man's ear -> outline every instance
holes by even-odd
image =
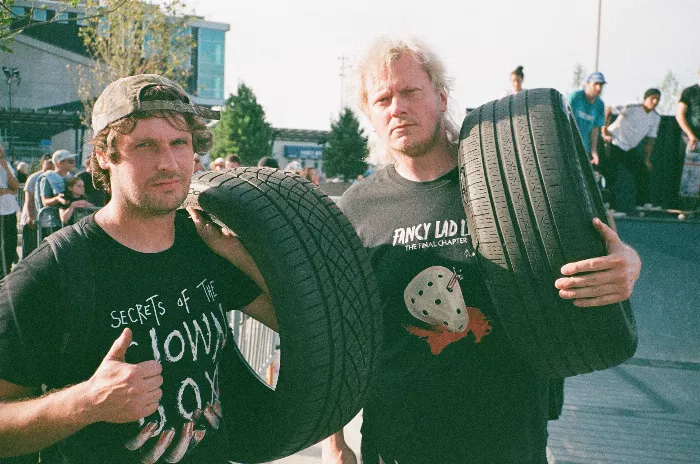
[[[440,109],[443,113],[447,111],[448,102],[448,98],[446,93],[444,91],[440,91],[439,94],[440,105]]]
[[[107,153],[102,150],[96,149],[95,148],[95,152],[96,158],[101,169],[108,170],[109,168],[109,162],[108,158]]]

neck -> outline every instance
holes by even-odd
[[[642,107],[643,105],[644,110],[648,113],[652,111],[653,111],[654,108],[647,107],[647,106],[643,104]]]
[[[424,182],[435,180],[455,168],[457,163],[456,147],[452,146],[445,136],[432,150],[418,157],[413,157],[398,153],[392,152],[395,160],[395,167],[398,174],[411,181]]]
[[[585,95],[587,100],[591,103],[593,103],[597,98],[597,96],[589,94],[589,92],[584,90]]]
[[[145,216],[135,214],[125,208],[121,207],[112,199],[108,204],[96,213],[95,220],[100,227],[115,240],[128,248],[144,253],[154,253],[166,250],[173,245],[175,237],[175,226],[174,222],[175,212],[156,216]]]

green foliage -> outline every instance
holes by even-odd
[[[669,70],[666,74],[662,82],[658,87],[661,92],[661,99],[656,109],[661,115],[675,115],[682,88],[677,76],[673,72]]]
[[[89,121],[94,98],[111,82],[119,78],[136,74],[151,73],[163,75],[186,87],[191,67],[190,58],[195,42],[187,25],[189,19],[182,12],[185,6],[182,0],[169,0],[158,6],[138,0],[87,0],[85,3],[88,13],[87,25],[81,28],[79,33],[89,54],[96,62],[91,67],[74,67],[78,88],[78,92],[85,109],[85,121]]]
[[[214,137],[214,145],[211,152],[212,157],[224,157],[230,154],[239,154],[243,165],[254,166],[261,157],[270,155],[272,139],[272,127],[265,119],[265,113],[263,107],[259,104],[253,91],[243,83],[239,83],[236,95],[230,95],[221,110],[221,120],[213,129]]]
[[[346,179],[352,179],[366,171],[367,167],[366,159],[368,155],[367,137],[364,136],[364,131],[360,126],[359,121],[351,109],[346,107],[341,113],[338,120],[331,123],[331,134],[323,154],[324,170],[327,177],[342,176]]]

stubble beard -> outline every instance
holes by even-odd
[[[189,186],[189,182],[183,188],[182,193],[173,193],[169,195],[156,195],[149,192],[140,192],[133,188],[122,192],[123,198],[125,199],[124,206],[132,215],[145,218],[149,218],[169,215],[178,209],[183,203],[187,197]]]
[[[414,144],[410,143],[402,149],[391,148],[388,150],[393,153],[412,158],[418,158],[431,152],[437,145],[439,143],[444,131],[444,123],[442,115],[440,114],[436,121],[435,127],[430,138],[422,142],[419,142]]]

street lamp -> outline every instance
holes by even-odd
[[[600,42],[601,22],[602,0],[598,0],[597,19],[596,45],[595,58],[595,67],[594,71],[598,72],[599,68],[599,58]]]
[[[11,161],[14,163],[13,136],[12,105],[12,84],[16,82],[18,86],[21,81],[20,72],[18,68],[2,67],[3,72],[6,78],[6,81],[8,85],[8,114],[9,118],[8,123],[8,136],[9,142],[8,149]]]

